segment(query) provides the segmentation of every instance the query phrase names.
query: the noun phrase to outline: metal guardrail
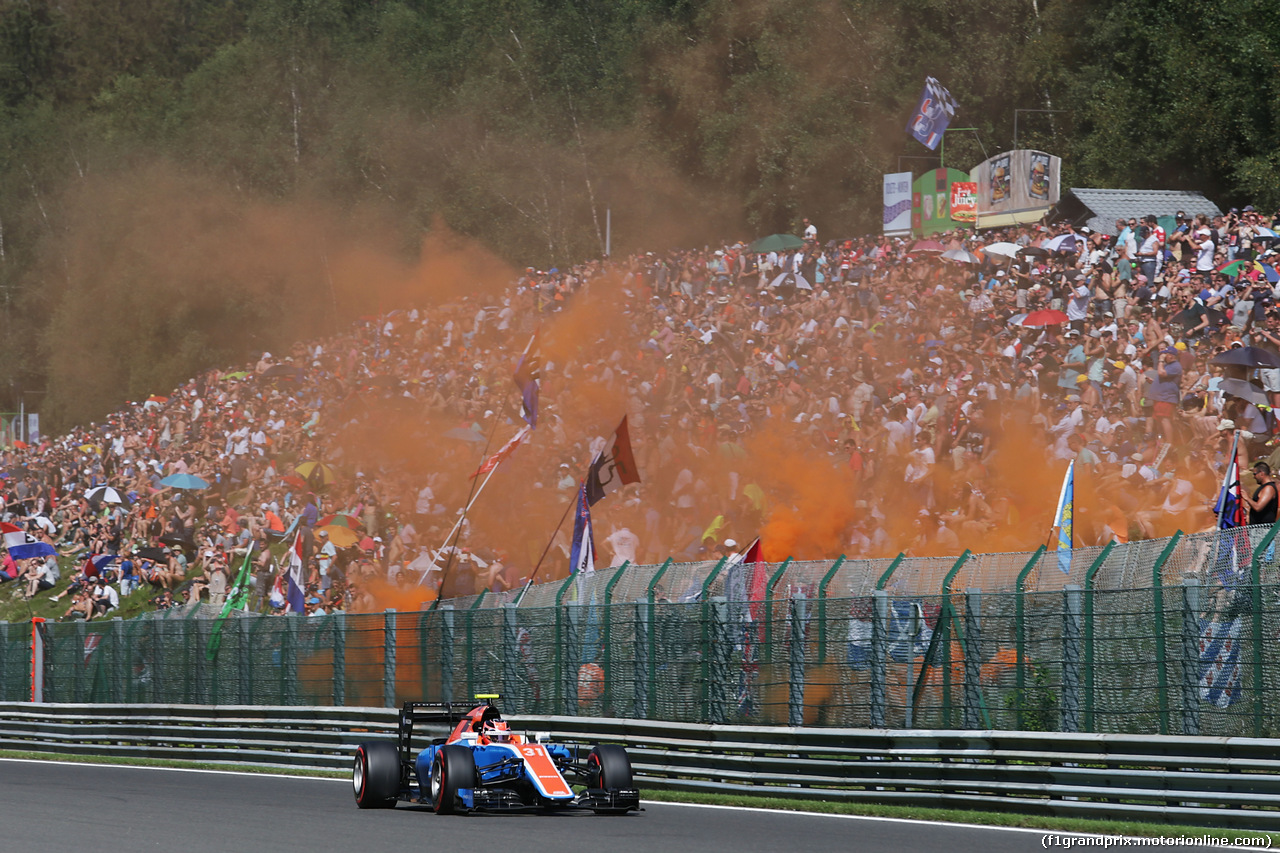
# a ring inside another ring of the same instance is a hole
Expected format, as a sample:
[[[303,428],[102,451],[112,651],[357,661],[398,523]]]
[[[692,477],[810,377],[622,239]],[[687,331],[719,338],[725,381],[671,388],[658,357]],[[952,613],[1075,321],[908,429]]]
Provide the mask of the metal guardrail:
[[[915,731],[727,726],[596,718],[511,716],[517,729],[548,732],[557,740],[588,745],[603,741],[625,744],[631,754],[638,784],[645,788],[869,803],[969,808],[1043,815],[1138,819],[1172,823],[1274,830],[1280,827],[1280,743],[1271,739],[978,731]],[[157,758],[289,768],[346,769],[358,742],[395,736],[397,711],[383,708],[0,703],[0,749],[87,755]]]

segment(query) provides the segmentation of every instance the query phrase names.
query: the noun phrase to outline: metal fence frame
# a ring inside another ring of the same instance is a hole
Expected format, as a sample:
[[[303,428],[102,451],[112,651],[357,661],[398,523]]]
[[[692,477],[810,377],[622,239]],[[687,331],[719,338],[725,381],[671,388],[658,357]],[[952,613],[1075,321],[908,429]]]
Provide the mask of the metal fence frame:
[[[1267,639],[1280,633],[1280,592],[1275,541],[1280,524],[1057,552],[879,560],[791,561],[755,568],[761,601],[745,601],[743,567],[711,562],[618,567],[531,588],[527,595],[485,593],[428,611],[274,618],[245,613],[218,625],[205,611],[155,613],[136,620],[39,624],[44,699],[60,702],[393,706],[406,699],[463,700],[477,692],[500,692],[515,712],[691,722],[889,728],[975,728],[1265,737],[1280,731],[1280,649]],[[0,702],[31,698],[32,626],[0,623]],[[1231,647],[1229,691],[1205,687],[1213,641]],[[208,653],[215,630],[222,633],[217,654]]]
[[[1280,824],[1280,784],[1275,741],[1254,739],[945,730],[927,732],[821,728],[722,726],[576,717],[509,717],[518,730],[547,732],[553,739],[586,749],[601,741],[626,745],[641,788],[766,796],[773,798],[969,808],[1044,815],[1121,819],[1273,830]],[[286,768],[347,770],[358,742],[395,738],[397,711],[381,708],[0,703],[0,748],[51,753],[167,759]]]

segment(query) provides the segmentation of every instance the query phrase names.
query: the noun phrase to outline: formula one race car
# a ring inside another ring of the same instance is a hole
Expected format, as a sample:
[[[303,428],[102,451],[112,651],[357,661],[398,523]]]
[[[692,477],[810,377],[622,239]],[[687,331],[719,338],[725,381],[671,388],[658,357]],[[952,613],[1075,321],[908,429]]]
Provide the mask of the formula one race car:
[[[578,747],[543,742],[512,731],[492,701],[497,696],[476,696],[485,702],[462,714],[462,706],[445,703],[405,703],[400,711],[398,742],[371,741],[360,744],[354,758],[353,781],[355,799],[359,808],[393,808],[400,801],[428,804],[439,814],[467,813],[474,810],[589,809],[598,814],[622,814],[641,810],[627,753],[620,745],[598,744],[582,759]],[[435,738],[415,755],[413,741],[415,724],[443,724],[452,728],[448,736]],[[585,791],[575,794],[566,777],[585,784]]]

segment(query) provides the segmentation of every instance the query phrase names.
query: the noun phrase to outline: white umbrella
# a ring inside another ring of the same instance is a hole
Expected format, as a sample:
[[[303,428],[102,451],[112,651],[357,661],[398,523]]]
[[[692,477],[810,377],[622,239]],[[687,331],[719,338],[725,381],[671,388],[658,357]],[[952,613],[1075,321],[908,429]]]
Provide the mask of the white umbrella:
[[[127,499],[112,487],[103,485],[92,489],[85,493],[86,499],[93,503],[102,503],[123,504],[127,503]]]
[[[1018,245],[1010,242],[998,242],[982,247],[986,253],[1000,255],[1012,258],[1016,256],[1020,248]]]
[[[940,257],[966,264],[974,264],[981,263],[981,259],[964,248],[957,248],[943,252]]]
[[[793,284],[797,289],[812,290],[812,286],[802,275],[795,273],[783,273],[772,280],[770,286],[775,288],[788,283]]]

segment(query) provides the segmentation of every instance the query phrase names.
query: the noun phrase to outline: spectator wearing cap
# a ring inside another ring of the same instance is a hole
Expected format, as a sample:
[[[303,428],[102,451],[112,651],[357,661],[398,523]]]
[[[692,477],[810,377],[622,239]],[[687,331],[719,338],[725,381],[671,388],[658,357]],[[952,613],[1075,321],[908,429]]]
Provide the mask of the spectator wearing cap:
[[[1171,346],[1159,351],[1155,381],[1151,384],[1150,395],[1153,402],[1152,416],[1154,424],[1165,441],[1175,441],[1174,419],[1181,397],[1181,383],[1183,372],[1178,351]]]

